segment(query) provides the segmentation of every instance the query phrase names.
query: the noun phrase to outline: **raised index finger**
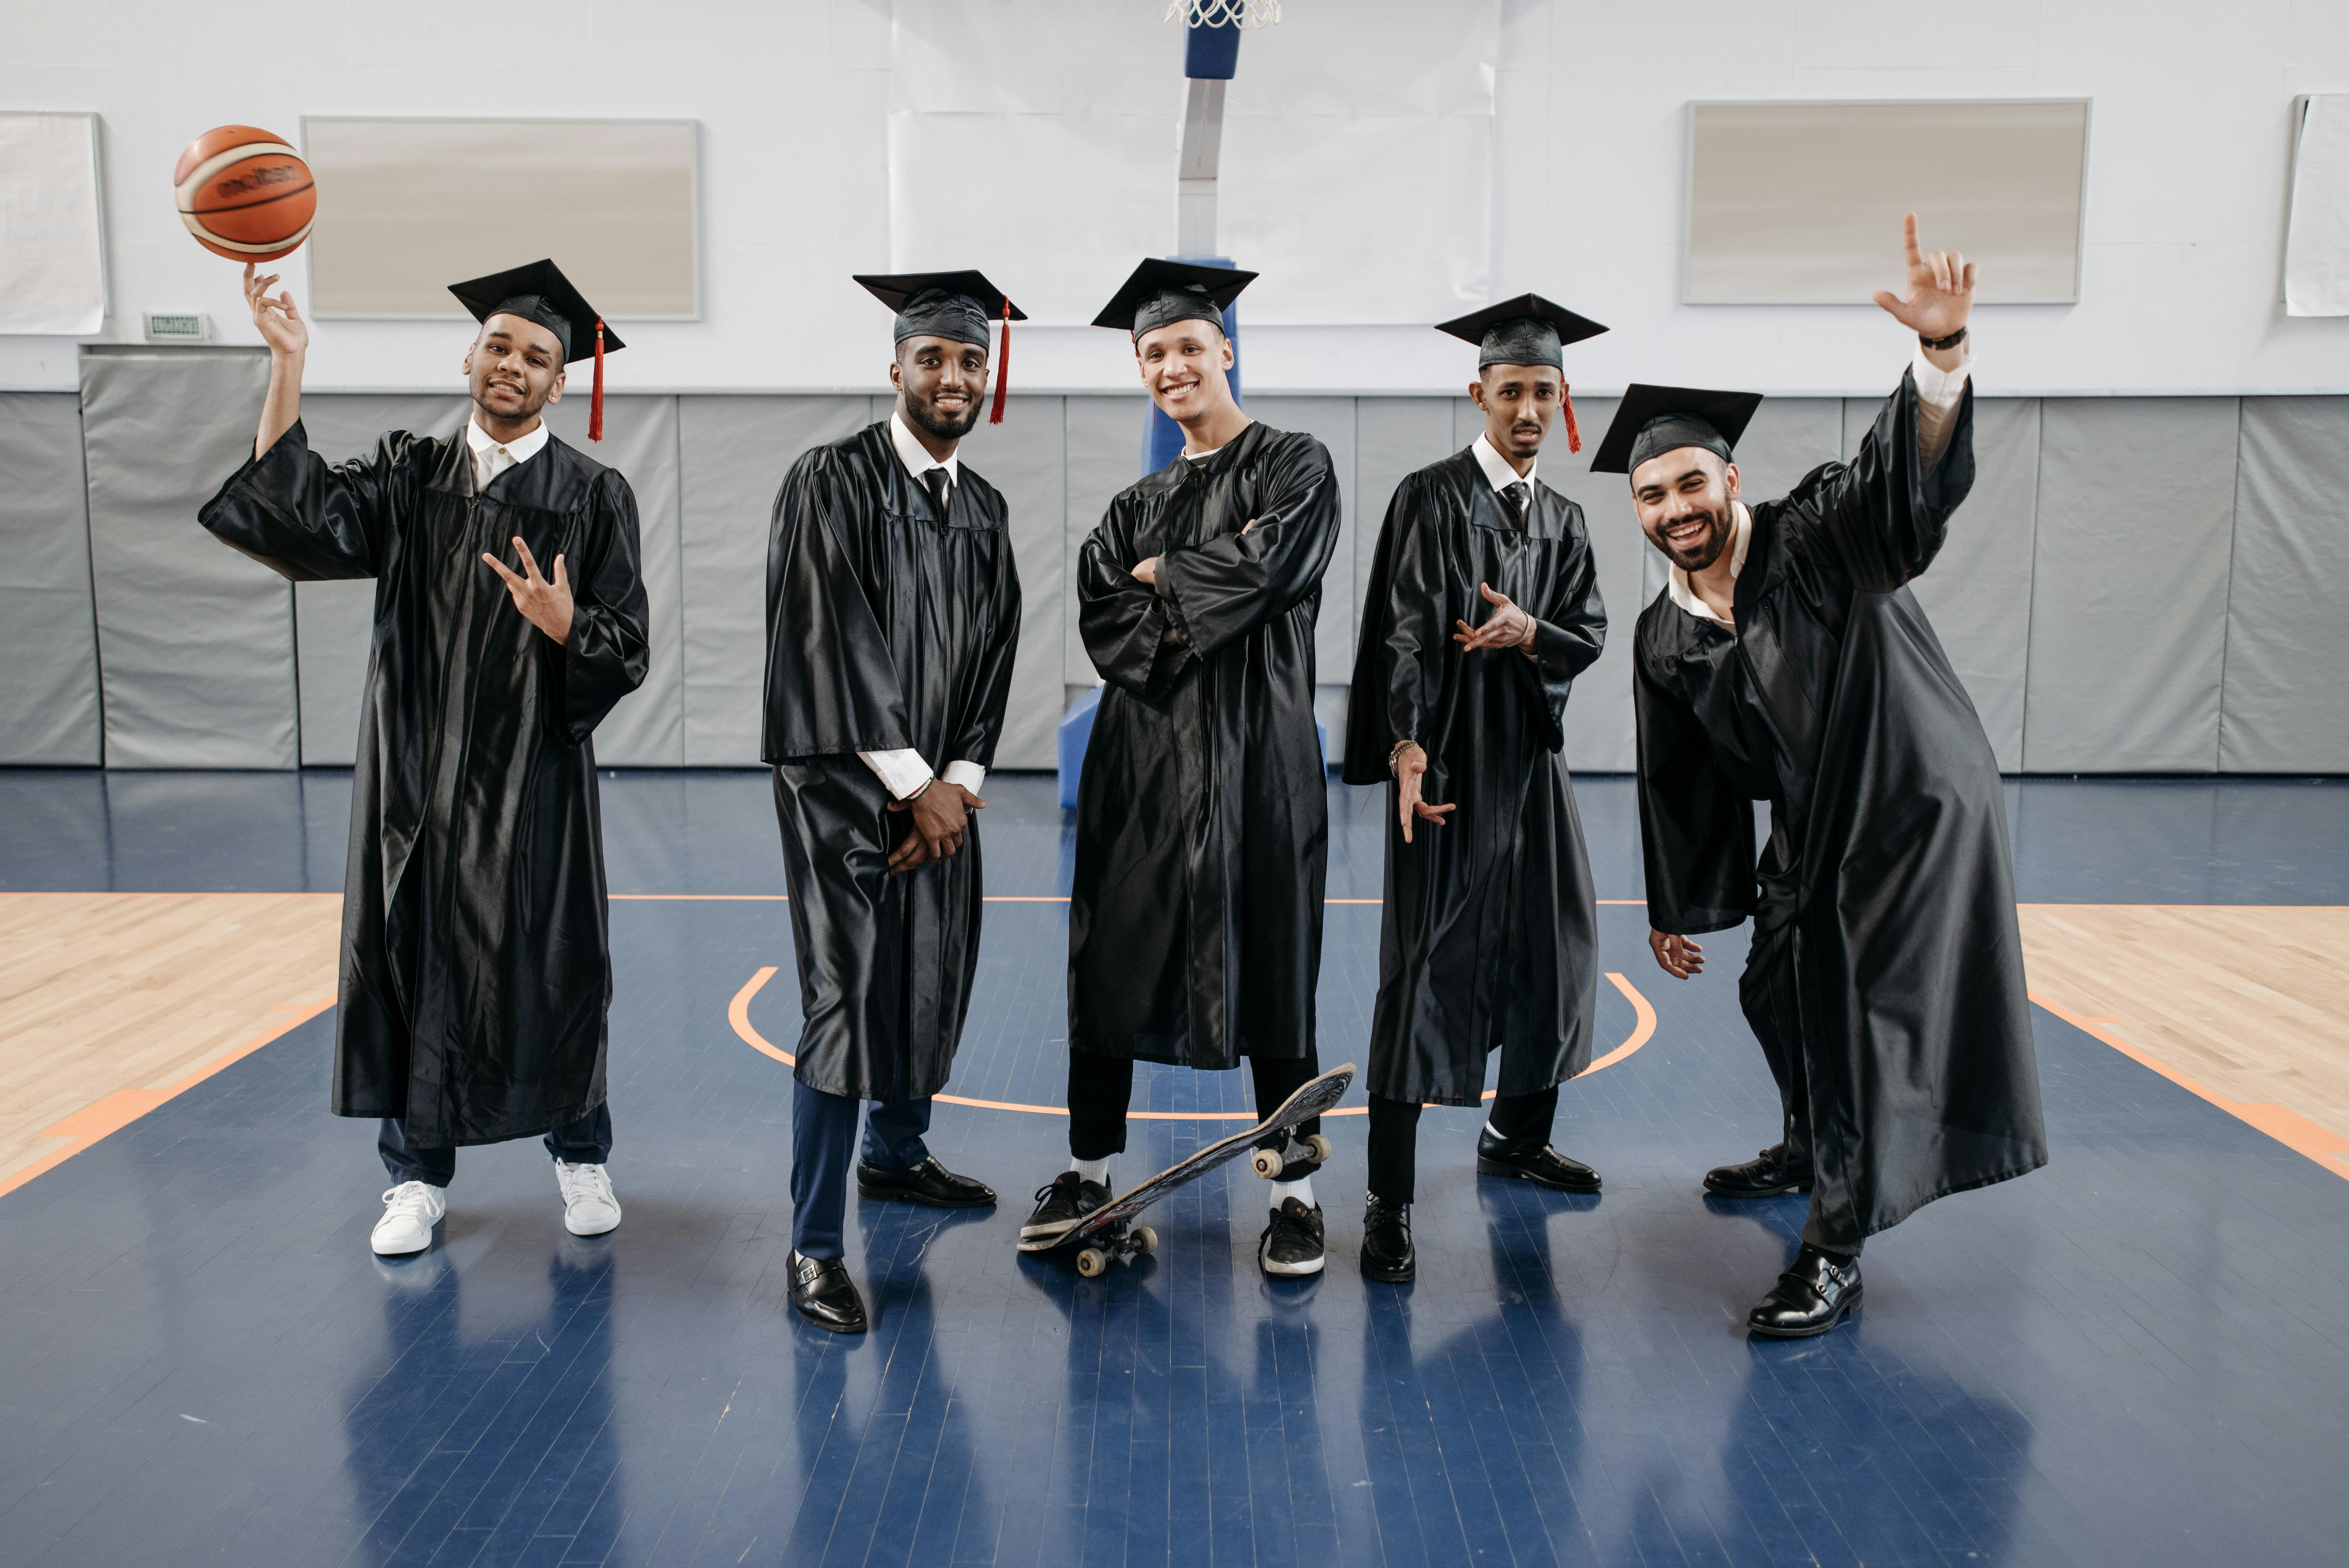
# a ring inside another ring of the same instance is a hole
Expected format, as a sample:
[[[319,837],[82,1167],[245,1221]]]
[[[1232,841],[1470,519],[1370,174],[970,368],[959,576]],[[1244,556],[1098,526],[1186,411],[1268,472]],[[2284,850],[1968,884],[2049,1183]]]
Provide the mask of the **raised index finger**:
[[[542,579],[542,574],[525,541],[520,536],[514,536],[513,542],[520,559],[530,579]]]
[[[1919,244],[1917,216],[1912,210],[1904,216],[1904,242],[1907,264],[1912,269],[1923,264]]]

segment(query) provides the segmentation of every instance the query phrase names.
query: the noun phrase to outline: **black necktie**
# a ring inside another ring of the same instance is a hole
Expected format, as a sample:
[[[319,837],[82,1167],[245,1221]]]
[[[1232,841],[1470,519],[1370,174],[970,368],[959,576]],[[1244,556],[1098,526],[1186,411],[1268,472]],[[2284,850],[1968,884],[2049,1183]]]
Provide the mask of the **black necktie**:
[[[1506,487],[1501,493],[1507,500],[1511,515],[1522,530],[1528,528],[1531,494],[1530,486],[1522,479]]]
[[[922,480],[929,493],[932,501],[936,519],[943,524],[947,521],[949,476],[947,470],[942,466],[928,469],[922,476]]]

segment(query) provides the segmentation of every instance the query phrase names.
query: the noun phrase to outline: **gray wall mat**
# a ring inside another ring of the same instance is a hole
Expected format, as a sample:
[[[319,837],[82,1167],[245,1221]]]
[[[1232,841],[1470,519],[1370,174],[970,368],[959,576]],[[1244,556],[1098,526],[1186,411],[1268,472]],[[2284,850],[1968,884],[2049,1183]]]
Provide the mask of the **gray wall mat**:
[[[371,650],[375,583],[367,580],[295,584],[301,759],[305,766],[350,766],[355,760],[366,675]],[[309,394],[302,401],[303,423],[312,450],[333,463],[370,455],[381,435],[397,430],[440,438],[455,437],[463,428],[471,405],[461,392],[441,396],[413,395]]]
[[[1065,399],[1066,505],[1066,548],[1064,556],[1065,613],[1062,640],[1063,686],[1088,688],[1099,683],[1099,676],[1085,650],[1079,630],[1077,558],[1081,546],[1099,524],[1112,499],[1141,478],[1142,441],[1147,401],[1140,395],[1120,396],[1071,396]]]
[[[2038,485],[2040,411],[2038,399],[1976,397],[1974,442],[1976,478],[1971,492],[1953,518],[1942,553],[1913,586],[1980,717],[2002,771],[2015,771],[2022,764]],[[1853,455],[1882,407],[1881,400],[1853,400],[1845,403],[1846,452]]]
[[[2349,579],[2349,504],[2342,482],[2349,471],[2349,398],[2251,397],[2242,400],[2239,477],[2222,688],[2219,767],[2226,772],[2349,772],[2349,619],[2341,614],[2339,593]]]
[[[202,506],[248,457],[269,371],[264,351],[171,349],[126,354],[85,353],[80,368],[95,596],[109,767],[294,769],[299,762],[291,583],[211,537],[195,520]]]
[[[2235,493],[2240,399],[2227,397],[2046,399],[2044,403],[2023,767],[2036,772],[2212,771],[2219,762],[2219,708]]]
[[[1350,583],[1343,607],[1349,629],[1356,634],[1366,623],[1364,600],[1371,583],[1378,539],[1394,490],[1407,475],[1454,453],[1451,398],[1360,398],[1357,402],[1353,499],[1357,508],[1349,511],[1339,551]],[[1333,761],[1343,755],[1348,688],[1352,677],[1356,642],[1350,637],[1340,653],[1328,654],[1329,617],[1340,608],[1335,586],[1340,565],[1334,562],[1325,593],[1317,655],[1317,709],[1329,731]]]
[[[873,398],[856,396],[690,397],[679,398],[681,569],[684,595],[682,721],[685,762],[693,767],[759,766],[764,654],[765,559],[772,500],[789,467],[810,446],[846,437],[871,421]]]
[[[79,398],[73,393],[0,393],[0,765],[98,765],[103,759],[103,738]]]
[[[1247,413],[1274,428],[1307,433],[1319,439],[1330,451],[1340,491],[1341,531],[1323,579],[1323,593],[1316,621],[1316,684],[1344,686],[1350,678],[1359,592],[1354,568],[1354,533],[1362,524],[1357,507],[1355,411],[1358,399],[1351,397],[1261,397],[1249,400]],[[1341,744],[1333,729],[1331,746]],[[1375,533],[1375,519],[1368,526]]]
[[[1647,558],[1656,556],[1641,534],[1625,476],[1593,474],[1588,469],[1596,448],[1619,405],[1619,399],[1593,397],[1577,400],[1578,421],[1584,437],[1584,452],[1568,454],[1562,430],[1547,440],[1543,480],[1578,502],[1584,511],[1609,621],[1607,639],[1599,660],[1577,680],[1565,717],[1565,754],[1571,769],[1588,771],[1629,771],[1636,768],[1636,720],[1632,703],[1631,651],[1637,621],[1650,597],[1644,580]]]
[[[586,438],[590,404],[584,373],[572,396],[544,410],[546,423],[555,436],[595,461],[618,470],[630,483],[638,511],[643,583],[647,598],[649,661],[645,684],[620,701],[597,727],[593,739],[597,762],[611,766],[675,767],[684,764],[683,713],[684,707],[682,544],[679,513],[678,401],[675,397],[607,397],[605,440],[592,443]]]
[[[1056,730],[1063,711],[1062,588],[1067,526],[1066,402],[1061,396],[1009,397],[1003,425],[981,421],[958,447],[957,456],[1004,494],[1023,600],[1020,632],[1005,723],[993,764],[1002,769],[1052,769],[1057,761]],[[955,758],[931,758],[935,767]]]

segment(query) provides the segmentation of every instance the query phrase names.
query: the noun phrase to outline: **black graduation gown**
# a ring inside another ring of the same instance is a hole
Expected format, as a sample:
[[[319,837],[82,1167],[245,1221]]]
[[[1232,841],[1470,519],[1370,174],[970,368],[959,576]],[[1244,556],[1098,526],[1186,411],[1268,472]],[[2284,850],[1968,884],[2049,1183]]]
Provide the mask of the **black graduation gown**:
[[[801,456],[774,502],[768,566],[768,645],[761,756],[772,766],[804,1019],[794,1072],[802,1084],[838,1096],[889,1101],[933,1095],[948,1081],[975,975],[983,910],[980,812],[956,855],[898,877],[886,872],[887,853],[911,828],[908,815],[888,811],[891,794],[856,752],[914,748],[939,773],[956,759],[990,766],[1003,723],[1019,623],[1020,593],[1003,497],[964,465],[941,526],[929,494],[904,469],[885,421]]]
[[[212,534],[295,581],[376,578],[372,646],[354,777],[332,1109],[341,1116],[399,1118],[410,1146],[430,1148],[502,1141],[570,1123],[604,1102],[610,970],[593,728],[647,675],[648,657],[636,507],[626,479],[554,438],[477,495],[466,441],[388,433],[371,456],[332,466],[310,451],[298,422],[261,459],[246,462],[199,514]],[[522,617],[482,552],[512,563],[518,533],[547,573],[562,553],[574,598],[574,626],[561,645]]]
[[[1920,471],[1914,377],[1904,377],[1851,463],[1820,466],[1782,500],[1752,505],[1748,555],[1736,583],[1734,632],[1659,596],[1640,615],[1634,648],[1640,797],[1650,922],[1659,931],[1687,935],[1733,926],[1774,902],[1791,923],[1790,985],[1816,1169],[1810,1240],[1849,1243],[1894,1224],[1933,1198],[2025,1174],[2046,1158],[2000,776],[1977,716],[1907,583],[1930,564],[1973,478],[1970,388],[1936,469]],[[1750,799],[1771,800],[1774,835],[1757,882]]]
[[[1081,776],[1071,911],[1070,1046],[1097,1054],[1225,1070],[1243,1056],[1296,1058],[1312,1054],[1327,852],[1326,781],[1313,711],[1314,633],[1321,581],[1340,533],[1340,491],[1329,451],[1312,437],[1253,424],[1201,464],[1181,457],[1117,496],[1081,552],[1077,583],[1083,642],[1105,682]],[[1161,554],[1155,589],[1132,578],[1132,566]]]
[[[1548,486],[1537,483],[1524,526],[1495,494],[1471,449],[1408,476],[1396,491],[1383,522],[1363,610],[1349,713],[1345,778],[1350,784],[1388,786],[1380,975],[1366,1086],[1372,1094],[1403,1102],[1472,1105],[1480,1102],[1487,1052],[1503,1050],[1498,1094],[1534,1094],[1570,1078],[1589,1063],[1597,984],[1594,890],[1563,749],[1562,717],[1573,679],[1600,654],[1607,623],[1581,510]],[[1407,844],[1397,821],[1389,756],[1400,738],[1417,739],[1428,753],[1423,798],[1459,807],[1441,826],[1421,820]],[[1465,652],[1453,639],[1457,620],[1478,625],[1492,614],[1480,582],[1510,597],[1537,621],[1533,657],[1515,650]]]

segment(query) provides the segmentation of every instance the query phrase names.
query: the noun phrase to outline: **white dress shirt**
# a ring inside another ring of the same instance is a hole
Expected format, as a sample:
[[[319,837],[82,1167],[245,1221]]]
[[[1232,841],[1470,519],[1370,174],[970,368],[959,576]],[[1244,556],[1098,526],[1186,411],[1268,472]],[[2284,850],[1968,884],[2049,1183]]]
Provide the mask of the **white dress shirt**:
[[[543,421],[526,434],[502,445],[481,429],[477,412],[467,423],[465,434],[472,462],[475,494],[481,494],[500,473],[531,459],[543,448],[550,435]]]
[[[930,766],[915,748],[902,748],[857,753],[895,799],[906,799],[925,787],[934,776]],[[959,482],[959,455],[951,455],[942,462],[933,457],[895,411],[888,421],[891,443],[902,465],[921,489],[927,490],[925,475],[934,469],[943,469],[947,476],[949,498]],[[947,764],[941,777],[976,794],[983,784],[986,769],[973,761],[957,760]]]
[[[1506,491],[1510,485],[1521,481],[1531,487],[1537,476],[1538,457],[1521,477],[1507,459],[1491,443],[1488,433],[1480,433],[1471,449],[1483,472],[1496,493]]]
[[[1931,364],[1920,346],[1911,364],[1919,392],[1919,459],[1927,471],[1935,467],[1946,450],[1951,423],[1970,377],[1971,356],[1969,351],[1955,369],[1945,372]],[[1694,592],[1687,573],[1676,564],[1671,566],[1667,590],[1674,603],[1694,616],[1729,625]],[[1733,503],[1730,558],[1733,581],[1742,573],[1750,542],[1751,517],[1744,502]]]

